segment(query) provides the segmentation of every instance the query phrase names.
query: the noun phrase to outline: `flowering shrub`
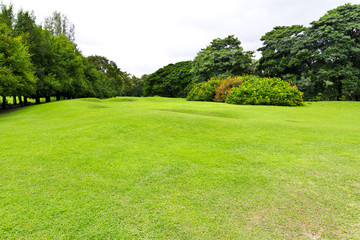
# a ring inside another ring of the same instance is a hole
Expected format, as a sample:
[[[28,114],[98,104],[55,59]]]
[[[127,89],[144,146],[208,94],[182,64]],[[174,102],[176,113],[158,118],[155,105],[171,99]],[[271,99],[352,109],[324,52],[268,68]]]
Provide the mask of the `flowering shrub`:
[[[226,103],[235,104],[267,105],[290,106],[298,106],[303,104],[302,94],[296,86],[291,86],[289,83],[278,78],[265,78],[253,77],[246,80],[239,86],[234,88],[227,96],[225,100]]]
[[[227,96],[232,90],[233,88],[238,86],[242,84],[244,79],[242,78],[244,77],[230,77],[225,79],[224,79],[218,88],[216,89],[214,101],[220,102],[224,102]]]
[[[212,79],[206,82],[203,82],[196,85],[190,90],[187,100],[194,101],[215,101],[224,102],[232,104],[272,105],[287,106],[298,106],[303,104],[302,94],[296,86],[292,86],[289,82],[276,78],[261,78],[257,76],[249,75],[250,76],[232,77],[221,80],[222,79]]]
[[[216,89],[219,87],[222,82],[222,80],[221,79],[213,78],[206,82],[202,82],[195,85],[193,87],[190,91],[186,99],[190,101],[213,101],[215,94]]]

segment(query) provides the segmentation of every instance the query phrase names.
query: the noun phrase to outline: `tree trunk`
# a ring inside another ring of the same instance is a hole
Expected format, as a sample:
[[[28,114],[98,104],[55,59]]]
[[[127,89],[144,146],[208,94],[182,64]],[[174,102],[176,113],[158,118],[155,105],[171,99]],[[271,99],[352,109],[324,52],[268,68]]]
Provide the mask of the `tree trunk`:
[[[38,97],[36,97],[36,104],[40,104],[40,98]]]
[[[22,99],[22,97],[20,96],[18,96],[19,100],[19,104],[23,107],[24,105]]]
[[[340,81],[337,87],[338,94],[337,98],[337,102],[338,100],[339,102],[342,95],[342,84]]]
[[[13,105],[17,105],[17,101],[16,96],[15,94],[13,97]]]
[[[46,99],[47,104],[48,103],[51,102],[51,97],[47,96]]]
[[[27,106],[28,104],[28,100],[26,96],[24,96],[24,106]]]
[[[3,100],[2,101],[2,106],[3,110],[6,110],[6,102],[7,104],[6,100],[6,96],[2,96]]]
[[[61,100],[61,96],[59,95],[57,95],[56,98],[57,101],[60,101]]]

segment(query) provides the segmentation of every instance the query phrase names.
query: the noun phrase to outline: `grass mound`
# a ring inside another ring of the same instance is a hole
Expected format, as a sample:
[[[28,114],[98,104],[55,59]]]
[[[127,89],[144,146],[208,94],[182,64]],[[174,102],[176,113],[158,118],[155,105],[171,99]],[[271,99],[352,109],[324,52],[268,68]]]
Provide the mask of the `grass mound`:
[[[115,102],[132,102],[137,100],[137,98],[131,97],[118,97],[114,98],[107,99],[104,101]]]

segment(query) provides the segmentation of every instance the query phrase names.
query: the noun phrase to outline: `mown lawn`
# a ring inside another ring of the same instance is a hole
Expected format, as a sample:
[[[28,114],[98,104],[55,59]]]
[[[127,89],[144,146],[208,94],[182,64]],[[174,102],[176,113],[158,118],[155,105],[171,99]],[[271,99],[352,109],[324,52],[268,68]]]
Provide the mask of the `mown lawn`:
[[[0,239],[258,239],[360,239],[360,102],[319,102],[300,107],[240,106],[219,103],[189,102],[182,99],[152,98],[118,98],[106,100],[90,99],[62,101],[23,108],[0,114],[0,131],[2,135],[0,154]]]

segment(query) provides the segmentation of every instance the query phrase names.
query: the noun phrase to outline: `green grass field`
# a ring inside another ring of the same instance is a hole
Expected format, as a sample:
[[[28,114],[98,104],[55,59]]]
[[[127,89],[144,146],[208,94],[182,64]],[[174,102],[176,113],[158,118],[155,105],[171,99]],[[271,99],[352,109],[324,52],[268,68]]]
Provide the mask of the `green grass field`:
[[[152,98],[117,98],[108,100],[88,99],[53,102],[0,113],[0,129],[2,136],[0,155],[0,239],[6,239],[360,239],[360,102],[317,102],[301,107],[243,106],[218,103],[188,102],[182,99]]]

